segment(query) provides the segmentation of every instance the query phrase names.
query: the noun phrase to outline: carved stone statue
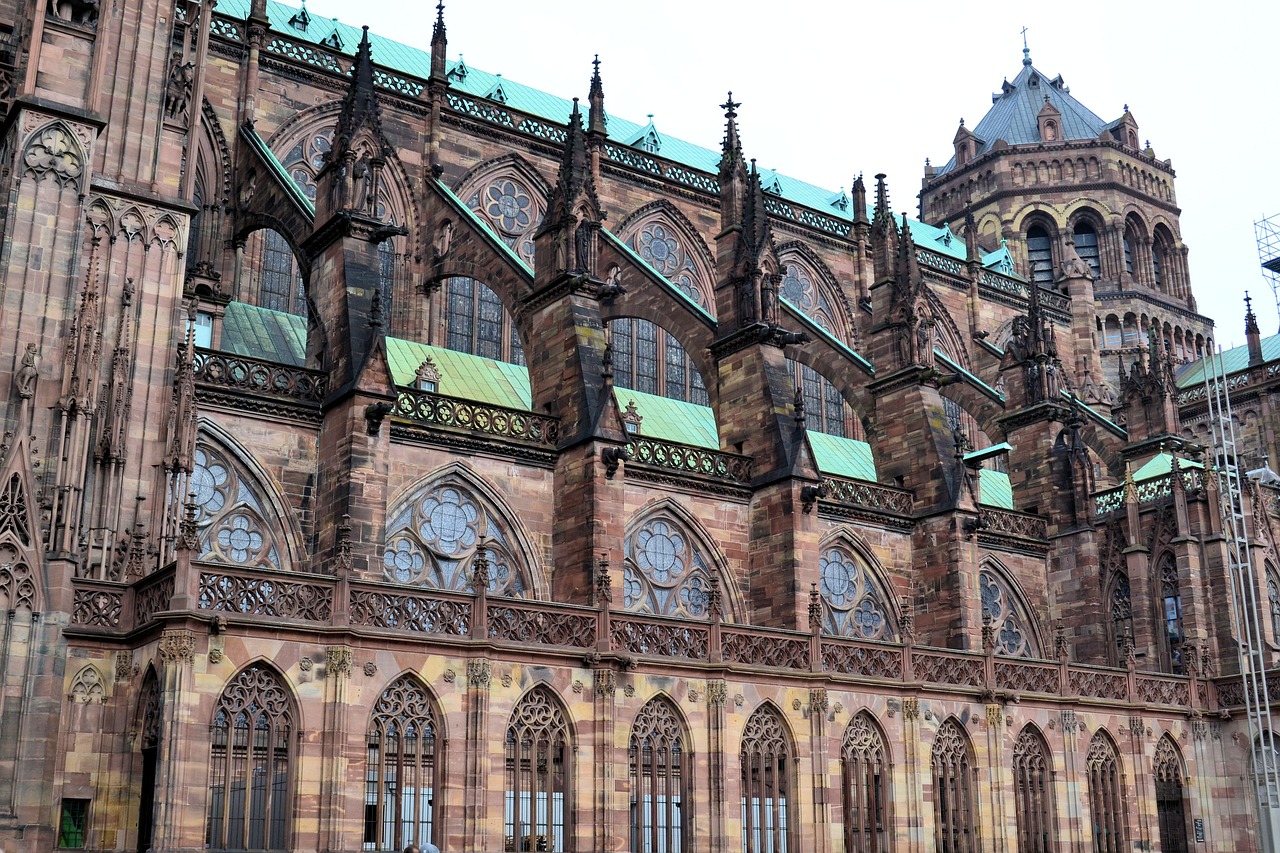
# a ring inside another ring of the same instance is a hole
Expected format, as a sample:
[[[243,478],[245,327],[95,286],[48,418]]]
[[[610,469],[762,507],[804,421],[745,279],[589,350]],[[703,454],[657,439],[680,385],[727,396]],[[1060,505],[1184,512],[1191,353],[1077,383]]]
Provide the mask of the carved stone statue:
[[[451,248],[453,233],[453,226],[451,221],[446,220],[437,231],[435,242],[433,248],[433,258],[436,260],[441,260],[446,257]]]
[[[20,368],[16,375],[16,383],[18,394],[21,399],[30,399],[33,395],[38,372],[35,367],[35,363],[37,352],[37,346],[33,341],[26,345],[26,351],[23,357]]]
[[[182,63],[180,53],[174,53],[171,58],[170,70],[166,88],[165,113],[167,118],[184,122],[188,119],[189,110],[195,73],[194,64],[190,62]]]
[[[575,272],[586,273],[590,271],[590,245],[591,241],[590,226],[588,222],[582,221],[577,226],[574,237],[575,243]]]
[[[50,14],[57,19],[78,25],[96,27],[99,13],[99,0],[50,0],[49,7]]]

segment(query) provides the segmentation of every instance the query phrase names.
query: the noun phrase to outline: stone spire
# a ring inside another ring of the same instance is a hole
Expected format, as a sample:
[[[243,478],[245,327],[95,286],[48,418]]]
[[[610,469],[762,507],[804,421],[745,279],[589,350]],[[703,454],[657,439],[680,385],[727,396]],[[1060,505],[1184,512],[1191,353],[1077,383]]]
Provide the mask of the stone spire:
[[[741,215],[747,189],[747,176],[738,129],[736,108],[742,104],[733,101],[730,91],[726,102],[720,106],[725,110],[726,128],[722,146],[722,154],[719,164],[718,175],[721,203],[721,230],[726,231],[741,224]]]
[[[351,212],[377,220],[377,203],[381,188],[382,172],[391,149],[383,134],[381,111],[375,89],[368,30],[365,25],[352,69],[351,78],[334,132],[333,149],[326,154],[326,164],[317,178],[316,222],[318,226],[337,212]]]
[[[1249,355],[1249,366],[1261,365],[1264,361],[1260,331],[1255,314],[1252,309],[1251,300],[1246,290],[1244,299],[1246,304],[1245,331]]]
[[[437,4],[437,15],[434,26],[431,42],[431,50],[430,75],[433,80],[444,80],[446,76],[446,52],[447,44],[446,27],[443,15],[445,5],[442,1]]]
[[[876,198],[872,223],[883,227],[887,223],[891,226],[893,222],[893,216],[890,204],[886,181],[887,176],[883,173],[876,174]]]
[[[607,134],[607,116],[604,106],[604,96],[600,71],[600,61],[597,53],[593,61],[593,73],[590,84],[589,101],[588,135],[603,137]]]
[[[566,139],[556,184],[549,200],[547,212],[535,240],[539,251],[551,256],[537,259],[539,268],[545,263],[553,275],[567,272],[592,275],[597,249],[596,244],[603,213],[598,197],[578,100],[575,98],[568,122]],[[551,241],[540,239],[551,234]]]
[[[870,221],[867,215],[867,203],[866,188],[861,172],[854,181],[852,188],[853,222],[859,225],[869,225]]]

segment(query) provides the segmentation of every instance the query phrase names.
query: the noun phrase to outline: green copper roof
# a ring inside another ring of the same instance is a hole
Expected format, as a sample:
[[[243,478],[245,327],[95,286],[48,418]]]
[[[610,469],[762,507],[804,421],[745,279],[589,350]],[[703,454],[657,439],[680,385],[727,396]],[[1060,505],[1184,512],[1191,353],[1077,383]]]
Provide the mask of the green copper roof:
[[[626,255],[649,277],[651,281],[674,296],[700,315],[710,324],[716,323],[714,317],[688,294],[656,270],[624,241],[620,239],[607,229],[601,228],[600,232],[607,242]]]
[[[984,382],[971,372],[954,362],[939,350],[935,349],[934,354],[936,359],[940,360],[946,367],[957,372],[969,381],[976,388],[1002,403],[1006,400],[1004,395]]]
[[[979,472],[979,482],[982,505],[1001,509],[1014,510],[1013,495],[1009,478],[1006,473],[982,468]]]
[[[477,215],[445,184],[439,180],[434,180],[432,184],[445,200],[459,215],[468,219],[478,227],[479,232],[487,237],[491,245],[502,254],[532,281],[533,277],[533,271],[521,257],[504,241],[497,234],[490,223]]]
[[[272,361],[293,366],[304,366],[306,361],[307,322],[304,317],[233,301],[226,306],[222,324],[220,349],[225,352]]]
[[[1142,466],[1132,475],[1136,482],[1152,479],[1167,475],[1172,471],[1172,455],[1168,453],[1160,453]],[[1181,469],[1194,468],[1203,469],[1203,464],[1182,458],[1178,461]]]
[[[1222,352],[1220,361],[1215,357],[1211,365],[1208,357],[1180,367],[1174,376],[1178,387],[1184,389],[1203,386],[1206,370],[1215,376],[1229,375],[1245,370],[1249,365],[1249,352],[1246,344]],[[1263,359],[1268,362],[1280,359],[1280,334],[1261,338]]]
[[[822,474],[872,482],[877,482],[874,461],[870,445],[862,441],[835,436],[807,429],[806,434],[815,463]]]
[[[620,410],[624,410],[632,402],[642,418],[639,435],[715,450],[720,448],[718,433],[713,411],[710,407],[671,399],[615,386],[614,391],[615,399]]]
[[[315,213],[314,204],[301,187],[288,173],[284,166],[253,128],[246,126],[241,126],[241,133],[252,149],[257,152],[275,175],[278,182],[292,200],[309,219],[314,220]]]
[[[817,323],[799,308],[784,297],[779,300],[791,316],[797,320],[813,334],[825,340],[834,348],[846,356],[870,376],[875,376],[875,369],[871,362],[862,356]]]
[[[431,358],[440,374],[438,393],[449,396],[528,412],[533,406],[527,370],[524,366],[507,363],[462,352],[401,339],[388,337],[386,343],[389,366],[396,385],[411,387],[415,385],[417,369],[427,357]]]

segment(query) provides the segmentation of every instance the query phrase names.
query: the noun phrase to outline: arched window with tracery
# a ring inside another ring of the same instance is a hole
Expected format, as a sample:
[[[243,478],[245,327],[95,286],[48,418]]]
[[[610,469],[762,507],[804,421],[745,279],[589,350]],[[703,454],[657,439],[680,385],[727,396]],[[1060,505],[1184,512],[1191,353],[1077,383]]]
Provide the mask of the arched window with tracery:
[[[295,717],[291,699],[277,672],[263,664],[252,664],[232,678],[216,704],[211,725],[210,778],[205,846],[210,850],[245,851],[285,850],[290,846],[291,788]]]
[[[1098,853],[1123,853],[1128,850],[1127,836],[1122,796],[1122,778],[1118,756],[1115,746],[1102,729],[1094,734],[1090,743],[1086,759],[1088,775],[1088,790],[1093,831],[1094,850]]]
[[[807,317],[838,340],[845,341],[846,335],[837,311],[820,285],[817,275],[804,263],[795,258],[788,258],[783,261],[783,276],[780,288],[780,296]]]
[[[1000,574],[988,566],[979,572],[979,585],[984,620],[989,619],[995,640],[995,654],[1008,657],[1029,658],[1038,657],[1038,646],[1027,609],[1019,597]]]
[[[504,806],[505,849],[509,851],[545,851],[549,853],[564,853],[572,834],[568,821],[572,813],[572,755],[570,729],[560,704],[546,688],[538,686],[524,696],[512,712],[505,739],[505,783]]]
[[[509,170],[484,179],[472,192],[465,202],[481,219],[491,225],[500,239],[513,249],[531,269],[534,265],[534,232],[542,219],[546,207],[539,194],[533,192],[527,179]]]
[[[1013,769],[1015,792],[1015,810],[1018,834],[1018,850],[1024,853],[1054,853],[1057,849],[1054,821],[1054,793],[1051,756],[1042,736],[1028,725],[1019,735],[1014,746]]]
[[[1100,247],[1098,234],[1092,223],[1082,219],[1075,224],[1073,231],[1073,237],[1076,251],[1080,258],[1088,263],[1095,278],[1099,277],[1101,273],[1100,264]]]
[[[620,387],[705,406],[709,404],[709,397],[703,378],[681,343],[663,328],[648,320],[637,318],[618,318],[607,322],[614,369],[614,383]]]
[[[1158,743],[1154,761],[1154,776],[1159,834],[1162,853],[1188,853],[1188,842],[1184,800],[1183,771],[1182,762],[1177,749],[1169,736],[1165,734]]]
[[[660,215],[627,227],[631,233],[628,243],[651,266],[674,285],[692,301],[714,317],[716,309],[709,285],[709,274],[697,259],[690,238]]]
[[[825,548],[820,558],[820,593],[823,610],[823,632],[831,635],[861,639],[892,641],[896,639],[897,633],[887,594],[864,561],[855,556],[851,550],[841,544]]]
[[[300,267],[286,238],[276,230],[264,228],[253,232],[246,238],[243,253],[243,288],[240,295],[241,299],[275,311],[303,316],[307,314],[304,282]]]
[[[1117,665],[1124,666],[1127,646],[1133,639],[1133,617],[1131,591],[1128,576],[1123,572],[1117,572],[1112,581],[1110,598],[1112,638],[1116,655],[1115,660]]]
[[[743,734],[740,751],[742,824],[743,828],[742,853],[786,853],[794,848],[793,839],[795,817],[792,813],[794,759],[790,736],[784,721],[773,706],[764,706],[757,709],[748,720]]]
[[[364,850],[399,851],[410,844],[422,847],[433,840],[436,770],[441,764],[438,748],[436,715],[426,690],[418,680],[406,675],[388,685],[375,702],[368,727],[363,842]]]
[[[669,515],[662,514],[648,518],[630,532],[624,543],[623,598],[624,608],[629,611],[681,618],[705,619],[709,616],[710,594],[715,569],[688,528]]]
[[[510,363],[525,365],[525,356],[519,334],[512,317],[494,291],[481,282],[465,277],[454,277],[446,280],[444,290],[446,313],[446,348]]]
[[[391,582],[451,591],[472,592],[476,557],[482,544],[488,561],[489,595],[523,598],[532,591],[528,571],[521,562],[513,532],[499,511],[467,484],[447,478],[422,488],[396,505],[388,515],[384,555],[384,578]]]
[[[861,425],[854,416],[853,410],[837,387],[817,371],[788,357],[786,361],[792,375],[794,386],[800,390],[805,405],[806,427],[815,431],[844,438],[861,438]]]
[[[332,150],[334,128],[329,127],[302,137],[281,159],[286,171],[311,201],[315,202],[317,193],[316,176],[324,168],[326,155]]]
[[[891,776],[888,747],[877,725],[865,710],[854,716],[845,730],[842,747],[842,769],[845,827],[845,853],[888,853],[891,844],[889,780]]]
[[[1041,224],[1033,224],[1026,230],[1026,241],[1029,276],[1034,283],[1048,287],[1052,287],[1053,279],[1053,255],[1050,234]]]
[[[679,715],[669,700],[659,697],[645,704],[637,715],[631,731],[628,750],[631,792],[630,807],[631,849],[637,853],[681,853],[688,848],[688,823],[683,816],[688,790],[688,769],[685,764],[687,741]]]
[[[1152,268],[1153,282],[1156,288],[1165,292],[1173,294],[1177,290],[1172,274],[1172,261],[1173,241],[1172,236],[1164,225],[1157,225],[1154,230],[1152,244]]]
[[[197,442],[193,457],[193,468],[189,483],[196,511],[195,518],[200,548],[199,559],[204,561],[259,568],[287,569],[288,551],[280,537],[283,522],[270,509],[260,484],[230,454],[208,442]]]
[[[975,853],[979,848],[977,804],[973,761],[967,736],[954,718],[949,718],[939,728],[934,742],[931,761],[935,827],[935,850],[939,853]]]
[[[1182,674],[1185,670],[1183,656],[1185,637],[1183,626],[1183,610],[1177,566],[1172,554],[1166,554],[1160,563],[1160,597],[1162,609],[1161,617],[1164,626],[1166,665],[1171,673]]]

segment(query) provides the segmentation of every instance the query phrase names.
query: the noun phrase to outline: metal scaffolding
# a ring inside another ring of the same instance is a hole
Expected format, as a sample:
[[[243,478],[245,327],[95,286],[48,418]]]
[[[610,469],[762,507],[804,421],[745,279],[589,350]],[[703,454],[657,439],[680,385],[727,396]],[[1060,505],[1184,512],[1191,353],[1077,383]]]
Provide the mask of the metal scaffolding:
[[[1275,300],[1278,314],[1280,314],[1280,213],[1254,223],[1260,261],[1264,276],[1272,290]]]

